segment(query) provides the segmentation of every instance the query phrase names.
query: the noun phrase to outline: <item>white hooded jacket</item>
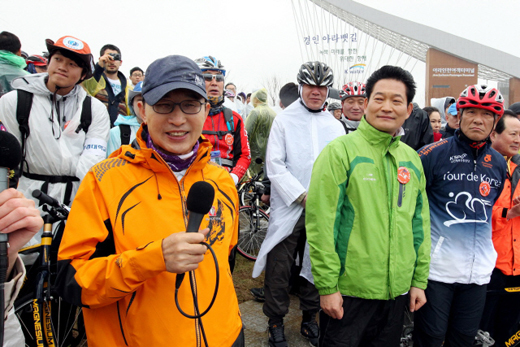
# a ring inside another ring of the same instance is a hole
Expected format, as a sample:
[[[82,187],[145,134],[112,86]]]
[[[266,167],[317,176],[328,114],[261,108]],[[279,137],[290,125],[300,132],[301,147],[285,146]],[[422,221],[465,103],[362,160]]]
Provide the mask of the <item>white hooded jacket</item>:
[[[271,129],[266,154],[266,166],[267,174],[271,182],[271,209],[270,220],[266,237],[262,245],[254,266],[253,277],[258,277],[265,268],[267,254],[279,243],[290,235],[302,213],[303,207],[295,202],[301,194],[306,192],[309,186],[314,163],[323,148],[330,142],[337,137],[345,134],[343,127],[338,125],[337,120],[328,112],[310,113],[302,104],[299,98],[277,116],[274,120]],[[307,279],[312,280],[310,269],[303,268],[302,273]],[[306,248],[303,264],[310,263],[304,260],[308,257],[308,244]]]
[[[22,77],[14,80],[12,84],[14,88],[24,90],[33,94],[32,106],[28,122],[30,130],[26,143],[26,160],[31,174],[51,176],[73,176],[81,180],[92,166],[106,158],[106,150],[110,127],[109,118],[106,108],[99,100],[91,97],[92,120],[87,133],[82,130],[75,133],[80,123],[83,100],[88,95],[81,86],[77,84],[67,96],[56,95],[59,114],[52,100],[53,93],[47,88],[45,82],[48,74],[36,74]],[[21,143],[21,135],[16,117],[17,103],[17,91],[15,90],[4,95],[0,100],[0,116],[1,120],[9,132],[16,136]],[[32,191],[41,188],[44,182],[21,176],[18,188],[26,197],[32,198]],[[66,184],[62,183],[48,184],[48,194],[62,202],[65,194]],[[76,194],[80,182],[74,182],[71,198]]]
[[[452,97],[448,96],[448,97],[435,98],[431,98],[430,103],[432,107],[436,107],[438,109],[441,116],[441,125],[442,129],[444,129],[447,123],[445,110],[448,105],[449,100],[450,101],[454,101],[455,103],[455,99]]]

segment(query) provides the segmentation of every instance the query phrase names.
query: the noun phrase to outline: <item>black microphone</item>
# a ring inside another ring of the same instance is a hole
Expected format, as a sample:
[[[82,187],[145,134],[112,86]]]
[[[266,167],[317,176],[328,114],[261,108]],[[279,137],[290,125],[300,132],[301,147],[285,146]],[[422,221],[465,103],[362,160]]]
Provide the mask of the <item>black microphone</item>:
[[[203,218],[210,210],[213,203],[215,192],[212,185],[203,181],[199,181],[192,185],[187,198],[187,208],[189,212],[188,219],[188,223],[186,232],[198,232]],[[183,280],[185,273],[177,274],[176,281],[176,288],[179,288]]]
[[[19,143],[15,136],[5,131],[0,131],[0,192],[1,192],[9,188],[9,175],[10,169],[16,168],[20,163],[22,156],[21,148]],[[0,233],[0,282],[2,286],[6,279],[8,264],[7,252],[8,246],[8,234]]]
[[[5,131],[0,131],[0,192],[1,192],[9,188],[9,183],[10,169],[15,169],[19,164],[22,158],[22,151],[19,143],[15,136]],[[0,320],[0,346],[3,346],[4,336],[4,321],[3,317],[5,316],[4,304],[5,300],[4,293],[4,289],[7,275],[8,263],[8,243],[9,239],[8,234],[0,233],[0,312],[2,312],[2,316]]]
[[[192,186],[188,194],[187,201],[187,208],[189,212],[188,221],[187,232],[198,232],[203,216],[209,212],[213,203],[215,192],[212,185],[204,181],[199,181]]]
[[[9,188],[9,170],[17,168],[22,158],[22,154],[20,144],[15,136],[5,131],[0,131],[0,192]]]

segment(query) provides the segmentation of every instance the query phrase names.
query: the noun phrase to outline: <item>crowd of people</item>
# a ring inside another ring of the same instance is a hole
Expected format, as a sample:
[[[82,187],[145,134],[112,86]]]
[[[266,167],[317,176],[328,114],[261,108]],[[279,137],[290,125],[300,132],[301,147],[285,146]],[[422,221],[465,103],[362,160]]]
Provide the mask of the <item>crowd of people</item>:
[[[0,32],[0,130],[13,134],[22,146],[22,163],[12,170],[12,188],[0,192],[0,232],[10,234],[8,280],[5,287],[5,346],[25,345],[12,308],[30,260],[18,256],[19,249],[40,243],[42,220],[31,194],[36,188],[72,207],[60,242],[56,287],[61,297],[82,308],[89,346],[245,346],[244,329],[233,283],[234,256],[239,233],[237,187],[248,171],[259,172],[264,164],[271,189],[261,197],[271,208],[268,230],[253,269],[254,278],[265,272],[264,286],[252,292],[264,302],[269,347],[287,347],[283,320],[289,309],[291,287],[297,283],[302,316],[301,333],[314,346],[399,346],[405,310],[415,312],[414,346],[472,346],[479,328],[489,332],[499,345],[505,345],[520,326],[520,295],[502,295],[504,288],[520,287],[520,198],[517,185],[520,174],[520,103],[506,109],[499,90],[483,85],[470,85],[457,96],[435,99],[422,110],[414,101],[416,86],[412,75],[398,66],[382,66],[365,81],[348,82],[339,92],[339,99],[332,98],[335,75],[330,67],[318,61],[301,64],[296,81],[280,88],[280,114],[269,108],[266,88],[246,95],[226,80],[226,66],[211,54],[194,60],[177,54],[157,59],[147,69],[131,68],[128,80],[121,70],[122,51],[112,43],[101,47],[97,64],[87,42],[71,36],[46,41],[47,54],[22,57],[21,42],[13,33]],[[197,232],[187,232],[193,212],[190,192],[203,180],[215,191]]]

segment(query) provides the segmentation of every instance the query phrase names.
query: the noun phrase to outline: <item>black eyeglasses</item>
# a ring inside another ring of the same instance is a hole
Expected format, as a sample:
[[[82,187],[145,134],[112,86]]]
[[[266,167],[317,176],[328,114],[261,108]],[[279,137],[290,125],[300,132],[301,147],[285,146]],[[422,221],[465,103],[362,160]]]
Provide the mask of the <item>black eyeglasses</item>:
[[[196,114],[201,111],[202,105],[206,105],[206,102],[202,102],[195,100],[186,100],[176,103],[171,101],[165,100],[159,102],[152,106],[155,112],[161,114],[167,114],[172,113],[178,104],[181,110],[186,114]]]
[[[210,82],[214,79],[217,81],[215,82],[223,82],[224,80],[224,76],[221,74],[215,74],[217,75],[209,74],[203,74],[205,81]]]

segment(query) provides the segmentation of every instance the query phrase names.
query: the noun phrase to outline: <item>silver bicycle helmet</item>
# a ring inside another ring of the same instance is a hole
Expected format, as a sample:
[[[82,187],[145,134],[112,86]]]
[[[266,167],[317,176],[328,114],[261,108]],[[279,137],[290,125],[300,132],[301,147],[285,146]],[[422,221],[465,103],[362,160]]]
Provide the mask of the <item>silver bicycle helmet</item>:
[[[304,84],[316,86],[322,86],[331,87],[333,83],[333,73],[332,69],[325,64],[321,62],[316,61],[314,62],[309,62],[302,64],[299,71],[297,76],[297,80],[300,85]]]
[[[195,62],[199,67],[202,71],[213,70],[219,71],[225,76],[226,71],[220,60],[216,59],[215,57],[209,56],[205,56],[203,57],[195,60]]]

